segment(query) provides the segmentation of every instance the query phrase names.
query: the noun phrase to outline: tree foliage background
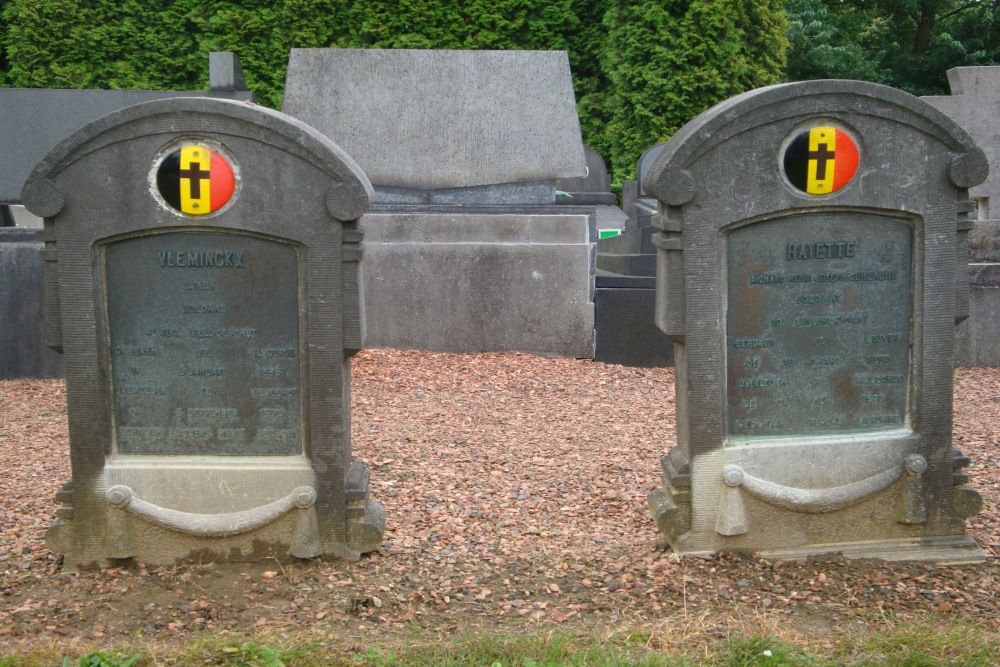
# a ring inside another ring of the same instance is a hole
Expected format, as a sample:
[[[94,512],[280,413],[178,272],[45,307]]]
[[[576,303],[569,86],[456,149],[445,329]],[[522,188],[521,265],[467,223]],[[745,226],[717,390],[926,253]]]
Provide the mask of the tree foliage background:
[[[698,113],[734,94],[779,81],[835,77],[878,81],[920,94],[947,92],[944,70],[957,65],[994,63],[1000,51],[997,0],[599,0],[166,0],[0,0],[0,86],[22,87],[207,90],[207,53],[231,50],[240,56],[248,83],[262,104],[279,108],[289,51],[293,47],[489,49],[560,49],[569,52],[584,140],[603,155],[619,181],[634,174],[635,163],[645,148],[665,140]]]

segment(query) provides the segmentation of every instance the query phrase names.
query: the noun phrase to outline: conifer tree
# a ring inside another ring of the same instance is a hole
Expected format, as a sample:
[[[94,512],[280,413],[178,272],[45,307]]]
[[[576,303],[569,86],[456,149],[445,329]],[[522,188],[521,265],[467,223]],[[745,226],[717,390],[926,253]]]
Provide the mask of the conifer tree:
[[[779,2],[772,0],[647,0],[639,2],[615,0],[609,8],[604,21],[607,34],[603,63],[611,90],[609,104],[611,108],[606,133],[611,149],[610,162],[616,181],[634,175],[636,162],[644,150],[667,139],[684,124],[709,107],[741,92],[778,82],[782,74],[786,43],[784,35],[785,23]]]

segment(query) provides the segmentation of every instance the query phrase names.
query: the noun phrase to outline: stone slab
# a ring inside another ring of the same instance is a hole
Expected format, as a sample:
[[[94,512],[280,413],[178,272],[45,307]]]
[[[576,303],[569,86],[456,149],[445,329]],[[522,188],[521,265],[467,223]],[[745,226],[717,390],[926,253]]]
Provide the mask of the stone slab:
[[[975,221],[969,233],[969,250],[970,262],[975,263],[1000,263],[1000,220],[994,219],[992,220],[979,220]]]
[[[430,50],[291,49],[282,110],[318,129],[355,157],[374,185],[430,189],[473,186],[584,176],[584,153],[567,54],[560,51],[452,51]]]
[[[594,353],[593,255],[594,217],[592,210],[554,207],[535,213],[503,213],[487,210],[455,212],[444,207],[436,211],[391,212],[377,206],[360,221],[365,233],[365,260],[362,267],[368,346],[455,352],[518,351],[546,355],[592,358]]]
[[[553,180],[546,180],[470,187],[435,189],[401,188],[386,186],[378,187],[375,192],[375,204],[381,204],[487,206],[508,205],[550,205],[556,203],[556,190]]]
[[[637,180],[627,180],[622,182],[621,205],[622,209],[627,217],[631,218],[634,214],[634,209],[639,197],[639,184]]]
[[[253,100],[252,94],[244,91],[126,91],[0,88],[0,155],[4,156],[0,164],[0,203],[20,203],[23,185],[32,168],[62,140],[85,125],[107,114],[141,102],[178,97],[211,97],[223,99]]]
[[[995,263],[981,264],[969,264],[970,274],[970,292],[969,317],[959,325],[956,333],[955,354],[955,367],[1000,367],[1000,347],[996,344],[1000,339],[1000,264]]]
[[[62,356],[45,346],[44,325],[44,288],[43,267],[38,255],[44,244],[38,239],[39,229],[0,228],[0,340],[0,379],[27,378],[57,378],[65,376],[65,367]]]
[[[639,367],[668,367],[673,365],[673,341],[656,327],[654,319],[655,299],[655,277],[649,277],[597,275],[596,280],[595,303],[595,323],[596,333],[595,360],[605,363]]]

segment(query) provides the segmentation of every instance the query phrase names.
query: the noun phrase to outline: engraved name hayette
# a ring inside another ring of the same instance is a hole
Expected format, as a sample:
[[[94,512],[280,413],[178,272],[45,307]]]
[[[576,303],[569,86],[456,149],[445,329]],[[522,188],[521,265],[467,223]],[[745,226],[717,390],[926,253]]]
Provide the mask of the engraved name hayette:
[[[246,252],[211,250],[179,251],[177,250],[157,251],[159,263],[162,268],[244,268],[246,264]]]
[[[834,259],[856,257],[857,240],[835,240],[833,241],[803,242],[791,242],[786,244],[786,259],[793,260]]]

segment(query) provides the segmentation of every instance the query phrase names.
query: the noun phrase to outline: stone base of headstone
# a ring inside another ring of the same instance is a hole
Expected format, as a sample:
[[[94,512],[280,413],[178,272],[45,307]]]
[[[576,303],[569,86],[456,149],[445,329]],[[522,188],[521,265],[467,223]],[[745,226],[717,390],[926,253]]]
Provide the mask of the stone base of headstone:
[[[659,530],[659,546],[686,555],[707,555],[721,552],[752,552],[771,559],[789,559],[838,554],[850,559],[878,559],[892,561],[981,562],[986,555],[974,539],[962,533],[962,519],[976,515],[982,509],[982,500],[962,471],[971,462],[955,448],[948,452],[941,470],[931,471],[923,456],[906,455],[901,448],[861,441],[847,446],[789,445],[773,450],[721,452],[700,459],[694,469],[676,445],[661,460],[661,486],[648,494],[648,505]],[[924,477],[948,478],[951,485],[954,533],[913,537],[922,531],[930,514],[940,511],[928,506],[924,488],[931,482]],[[832,468],[836,460],[844,484],[812,489],[811,478]],[[709,508],[692,505],[693,495],[717,495],[718,503]],[[808,455],[809,464],[788,464],[787,460],[804,461]],[[866,525],[880,525],[879,531],[862,529]],[[838,541],[840,535],[852,535],[853,539]]]
[[[599,362],[639,367],[668,367],[673,365],[673,342],[656,327],[653,316],[655,305],[655,277],[614,275],[598,272],[596,277],[595,308],[596,349],[594,359]]]
[[[38,258],[44,243],[37,239],[41,230],[6,227],[0,229],[0,320],[3,324],[0,328],[0,379],[27,378],[59,378],[64,376],[65,368],[62,356],[45,346],[44,323],[44,283],[42,262]]]
[[[103,549],[108,561],[132,559],[147,563],[170,563],[199,558],[219,562],[243,562],[267,559],[314,558],[328,553],[351,560],[380,547],[385,524],[384,506],[368,495],[368,470],[358,462],[351,462],[345,487],[346,511],[346,545],[334,545],[332,551],[325,546],[316,511],[317,493],[313,471],[306,464],[271,465],[265,470],[244,467],[253,463],[248,459],[206,471],[210,481],[184,474],[188,466],[117,466],[107,471],[103,493],[110,506],[106,511]],[[66,483],[55,496],[60,506],[55,524],[45,533],[46,546],[55,553],[72,554],[77,531],[73,482]],[[254,488],[252,497],[246,493],[218,495],[217,489]],[[290,494],[284,493],[290,479],[302,483]],[[201,511],[206,505],[220,510],[207,515]],[[141,499],[133,488],[143,488]],[[223,507],[219,498],[230,503]]]
[[[825,557],[840,557],[850,560],[878,560],[890,562],[924,562],[944,565],[953,564],[980,563],[984,560],[982,551],[971,537],[944,536],[939,538],[886,540],[871,542],[816,544],[797,549],[787,548],[755,551],[759,557],[774,561],[789,561],[809,559],[821,559]],[[685,555],[708,557],[715,552],[707,551],[700,553],[686,551]]]
[[[464,353],[491,351],[517,351],[545,355],[592,358],[594,353],[593,243],[596,222],[593,208],[549,207],[417,207],[413,208],[377,206],[360,220],[365,233],[365,259],[362,268],[368,346]]]

